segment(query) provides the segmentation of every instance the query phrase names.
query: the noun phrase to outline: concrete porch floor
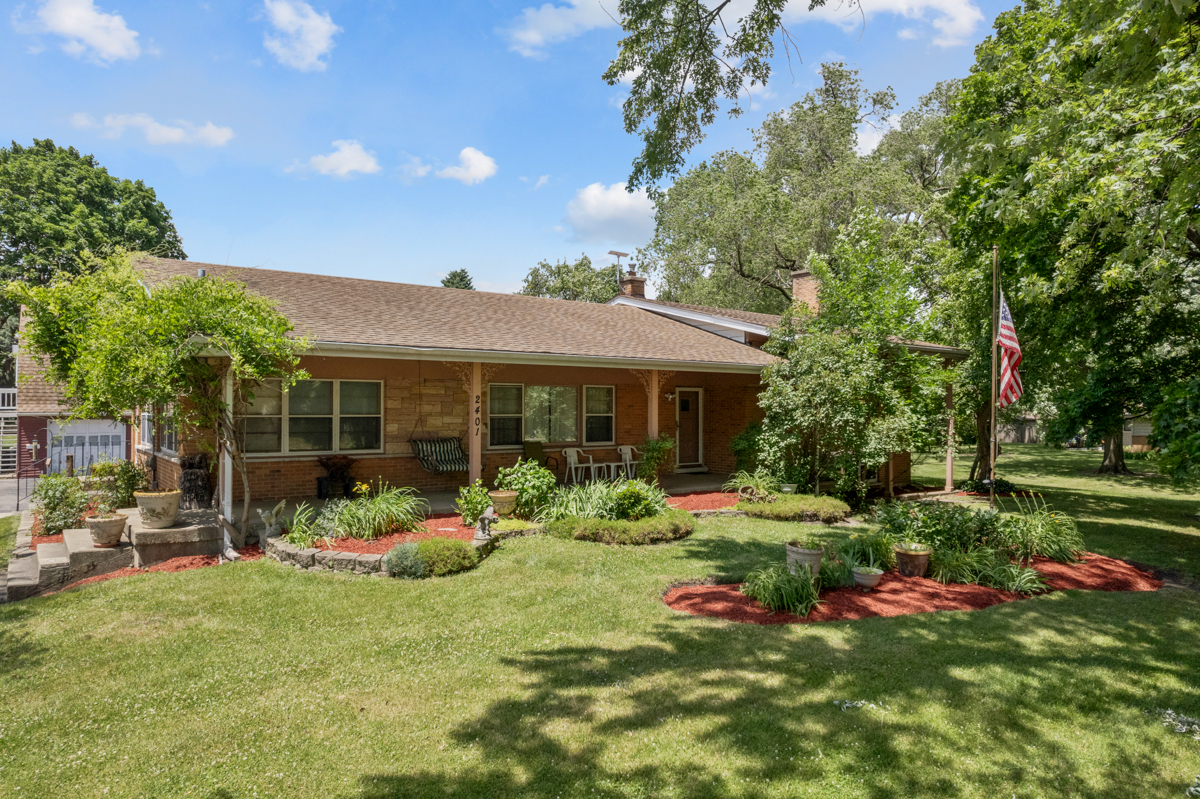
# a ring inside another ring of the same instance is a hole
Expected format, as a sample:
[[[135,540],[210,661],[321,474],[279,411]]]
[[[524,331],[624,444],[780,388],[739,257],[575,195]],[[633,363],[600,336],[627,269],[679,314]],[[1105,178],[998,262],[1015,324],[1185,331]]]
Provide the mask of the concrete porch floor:
[[[718,492],[729,476],[722,473],[701,473],[697,474],[671,474],[662,478],[662,485],[667,494],[674,495],[695,492]],[[458,491],[430,491],[417,494],[429,503],[429,514],[447,514],[456,512],[455,503],[458,497]],[[289,497],[282,516],[289,521],[297,508],[302,502],[319,512],[326,502],[313,496]],[[255,532],[263,527],[258,511],[270,511],[279,503],[279,499],[251,501],[250,509],[250,529]],[[233,506],[233,523],[240,523],[242,504],[238,500]]]

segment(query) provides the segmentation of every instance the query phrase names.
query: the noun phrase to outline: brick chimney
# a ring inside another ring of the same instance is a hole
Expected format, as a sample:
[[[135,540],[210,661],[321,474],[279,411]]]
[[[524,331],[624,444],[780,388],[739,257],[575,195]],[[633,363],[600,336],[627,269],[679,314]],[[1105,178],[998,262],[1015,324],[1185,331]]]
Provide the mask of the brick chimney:
[[[632,264],[627,274],[619,280],[622,296],[634,298],[645,298],[645,289],[646,277],[636,275],[635,269]]]
[[[816,277],[807,269],[801,269],[792,272],[792,290],[794,303],[807,305],[814,315],[818,313],[819,307],[818,289],[819,283]]]

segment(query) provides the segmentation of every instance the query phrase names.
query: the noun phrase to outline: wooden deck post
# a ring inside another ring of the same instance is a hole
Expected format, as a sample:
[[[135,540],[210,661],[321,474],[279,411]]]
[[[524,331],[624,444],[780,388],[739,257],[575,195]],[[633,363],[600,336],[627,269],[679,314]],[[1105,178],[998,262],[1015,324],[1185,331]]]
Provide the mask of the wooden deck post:
[[[658,400],[659,386],[659,370],[650,370],[650,377],[648,389],[648,437],[652,439],[658,437],[659,433],[659,404]]]
[[[480,362],[472,362],[471,367],[471,382],[470,393],[471,413],[469,437],[469,480],[470,484],[481,478],[482,472],[482,367]]]
[[[945,490],[951,492],[954,488],[954,464],[955,442],[955,429],[953,413],[953,385],[947,382],[945,392],[945,406],[948,412],[948,436],[946,458]]]

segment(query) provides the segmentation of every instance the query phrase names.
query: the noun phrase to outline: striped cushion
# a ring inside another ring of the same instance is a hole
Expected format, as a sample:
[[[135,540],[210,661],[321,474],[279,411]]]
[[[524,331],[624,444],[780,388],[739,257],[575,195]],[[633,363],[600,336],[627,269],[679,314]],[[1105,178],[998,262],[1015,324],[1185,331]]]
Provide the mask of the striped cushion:
[[[453,438],[438,438],[436,439],[412,440],[410,444],[420,464],[428,471],[436,473],[459,472],[469,472],[469,463],[460,440]]]

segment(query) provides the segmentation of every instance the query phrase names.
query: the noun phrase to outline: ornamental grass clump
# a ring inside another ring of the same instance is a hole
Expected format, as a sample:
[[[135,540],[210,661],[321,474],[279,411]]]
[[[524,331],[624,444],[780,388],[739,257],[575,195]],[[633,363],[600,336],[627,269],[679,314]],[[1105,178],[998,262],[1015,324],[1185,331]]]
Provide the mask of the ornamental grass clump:
[[[1034,499],[1025,501],[1014,499],[1019,514],[1008,518],[1001,531],[1014,542],[1019,542],[1020,557],[1028,560],[1035,556],[1041,556],[1063,563],[1075,563],[1079,561],[1084,549],[1084,541],[1074,520],[1062,512],[1051,510],[1045,500]]]
[[[336,526],[343,537],[371,540],[393,532],[415,532],[423,529],[423,522],[429,506],[425,500],[417,496],[414,488],[395,488],[381,480],[370,493],[345,502],[338,507]]]
[[[723,491],[737,493],[743,500],[751,502],[766,502],[773,501],[780,490],[780,481],[762,468],[752,472],[743,470],[736,472],[723,486]]]
[[[748,574],[740,588],[743,594],[758,602],[772,612],[789,612],[805,618],[820,603],[818,581],[805,569],[800,569],[795,575],[784,565],[775,565],[766,568],[753,571]]]
[[[615,481],[600,481],[563,487],[556,490],[536,517],[540,521],[547,522],[573,517],[586,519],[623,520],[635,520],[654,517],[669,511],[668,495],[657,486],[640,480],[626,480],[622,478]]]

